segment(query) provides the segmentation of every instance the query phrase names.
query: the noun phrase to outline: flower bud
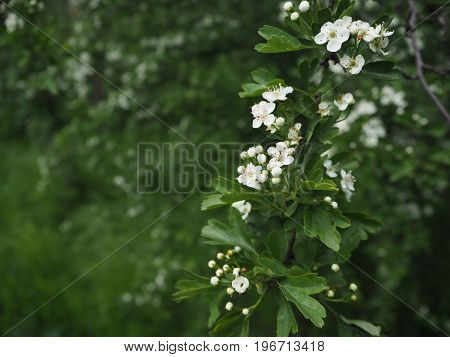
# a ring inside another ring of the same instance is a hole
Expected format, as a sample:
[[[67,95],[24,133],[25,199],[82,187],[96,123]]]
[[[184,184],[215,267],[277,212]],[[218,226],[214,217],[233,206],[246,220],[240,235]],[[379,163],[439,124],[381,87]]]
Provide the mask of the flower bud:
[[[221,269],[217,269],[216,272],[216,276],[221,277],[223,275],[224,271]]]
[[[331,204],[332,200],[332,198],[328,196],[324,198],[324,202]]]
[[[261,174],[259,177],[258,181],[261,183],[265,183],[266,182],[268,178],[266,174]]]
[[[232,287],[228,287],[226,290],[226,292],[228,295],[232,295],[234,293],[234,289]]]
[[[335,209],[339,208],[338,207],[338,203],[334,201],[332,203],[331,201],[331,206]]]
[[[257,159],[260,164],[264,164],[265,163],[267,158],[266,159],[266,155],[262,154],[259,154],[257,157]]]
[[[349,288],[350,290],[355,292],[356,291],[358,290],[358,286],[354,283],[351,283],[349,286]]]
[[[271,179],[273,180],[271,180],[273,184],[277,185],[278,184],[281,182],[281,179],[277,177],[273,178]]]
[[[244,308],[243,310],[242,308],[242,314],[244,315],[248,315],[249,313],[249,309],[248,308]]]
[[[240,155],[241,159],[245,159],[248,158],[248,153],[246,151],[242,151]]]
[[[255,149],[257,154],[261,154],[264,150],[262,146],[260,145],[256,146]]]
[[[234,250],[236,253],[240,253],[241,251],[241,247],[240,246],[236,246],[235,245]]]
[[[220,252],[220,253],[217,254],[217,259],[219,260],[223,260],[225,256],[224,255],[224,254]]]
[[[275,120],[277,121],[275,122],[277,126],[281,127],[282,126],[285,124],[285,119],[283,117],[279,117]]]
[[[240,166],[237,168],[237,172],[240,174],[241,174],[245,171],[245,167],[244,166]]]
[[[253,147],[252,147],[248,149],[247,152],[248,156],[251,157],[255,157],[256,155],[256,149]]]
[[[232,274],[237,277],[238,275],[239,277],[240,272],[240,268],[234,268]]]
[[[274,167],[271,171],[272,176],[277,177],[281,176],[282,172],[282,169],[279,167]]]
[[[293,21],[295,21],[299,19],[299,14],[298,12],[294,12],[290,15],[290,19]]]
[[[338,272],[340,270],[340,266],[337,264],[332,264],[331,266],[331,270],[334,272]]]
[[[228,264],[224,264],[226,265],[223,265],[222,269],[225,273],[226,272],[230,271],[230,268]]]
[[[218,285],[220,280],[219,279],[217,276],[212,276],[214,277],[211,277],[210,281],[211,285],[216,286]]]
[[[231,311],[233,307],[233,303],[231,302],[227,302],[225,306],[225,308],[227,311]]]
[[[213,268],[215,268],[216,264],[216,262],[214,260],[210,260],[208,263],[208,267],[212,269]]]
[[[327,293],[327,297],[332,298],[336,295],[335,294],[333,290],[329,290]]]
[[[302,1],[299,6],[299,11],[303,13],[305,13],[310,10],[310,5],[308,1]]]
[[[352,296],[351,294],[351,300],[355,302],[355,301],[359,300],[358,299],[357,295],[353,294]]]
[[[289,2],[284,3],[283,7],[285,11],[291,11],[293,8],[293,3],[291,1],[287,1]]]

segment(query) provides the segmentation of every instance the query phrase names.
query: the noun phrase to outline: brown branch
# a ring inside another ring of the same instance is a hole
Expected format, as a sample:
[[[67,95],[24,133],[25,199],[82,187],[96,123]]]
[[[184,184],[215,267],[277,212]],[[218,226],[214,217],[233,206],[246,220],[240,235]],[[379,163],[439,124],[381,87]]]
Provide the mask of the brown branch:
[[[285,259],[285,263],[286,265],[290,265],[293,261],[295,261],[294,247],[296,238],[296,229],[294,228],[292,232],[291,236],[288,243],[288,247]]]
[[[416,32],[416,25],[418,13],[415,5],[413,0],[408,0],[410,11],[410,15],[408,23],[410,30],[408,31],[408,35],[411,39],[415,60],[417,76],[421,85],[427,94],[434,103],[437,108],[444,118],[450,125],[450,116],[448,112],[442,103],[432,90],[424,75],[424,69],[426,66],[423,60],[422,55],[419,48],[418,43]]]

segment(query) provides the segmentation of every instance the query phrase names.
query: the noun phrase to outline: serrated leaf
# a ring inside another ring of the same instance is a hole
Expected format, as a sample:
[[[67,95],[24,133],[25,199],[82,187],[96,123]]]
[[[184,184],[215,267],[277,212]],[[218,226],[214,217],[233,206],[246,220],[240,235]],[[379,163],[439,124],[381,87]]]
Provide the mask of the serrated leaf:
[[[208,291],[214,287],[207,281],[189,280],[181,280],[176,283],[176,287],[179,291],[175,292],[172,296],[175,301],[179,302],[183,300],[191,298],[199,294],[204,293]]]
[[[295,51],[303,49],[314,48],[318,46],[311,44],[302,44],[297,38],[290,34],[278,28],[272,26],[264,25],[258,32],[261,36],[267,40],[267,43],[261,43],[255,46],[255,50],[262,53],[275,53]]]
[[[341,234],[336,230],[336,225],[332,217],[327,211],[322,208],[318,206],[314,206],[304,210],[304,226],[305,234],[311,237],[317,237],[328,247],[334,251],[339,251],[339,247],[341,239]]]
[[[277,337],[289,337],[290,333],[295,334],[298,332],[298,325],[296,321],[295,316],[292,310],[291,304],[287,301],[283,295],[281,295],[278,300],[278,304],[279,304],[278,308],[277,317]]]
[[[223,194],[212,194],[214,195],[209,195],[204,198],[201,204],[201,210],[203,211],[211,209],[213,209],[228,205],[230,203],[223,202],[222,200]]]
[[[241,312],[236,311],[226,315],[217,321],[213,328],[209,334],[212,337],[230,337],[243,336],[248,335],[249,326],[248,321],[249,317],[244,317]]]
[[[202,228],[201,232],[201,236],[206,238],[206,244],[217,245],[241,246],[244,249],[255,254],[257,254],[251,243],[240,214],[236,209],[232,209],[230,215],[230,221],[228,225],[218,220],[214,219],[209,220],[207,225]]]
[[[280,277],[288,275],[288,268],[285,266],[280,262],[274,259],[266,257],[259,257],[256,262],[257,266],[259,269],[259,271],[266,275],[270,277]]]
[[[316,327],[321,327],[325,324],[323,320],[326,316],[325,308],[316,300],[308,295],[317,294],[324,290],[326,286],[325,279],[317,276],[317,274],[305,274],[301,275],[288,277],[279,282],[280,288],[284,296],[296,306],[305,318],[309,319]]]

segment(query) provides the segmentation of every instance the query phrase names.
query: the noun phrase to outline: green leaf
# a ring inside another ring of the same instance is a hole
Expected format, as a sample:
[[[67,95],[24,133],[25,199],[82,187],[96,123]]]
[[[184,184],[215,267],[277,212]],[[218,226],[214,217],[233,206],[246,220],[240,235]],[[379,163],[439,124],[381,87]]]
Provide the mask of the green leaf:
[[[244,317],[240,311],[236,311],[226,315],[217,321],[213,329],[209,333],[211,337],[227,337],[244,336],[248,336],[249,326],[249,317]]]
[[[256,262],[257,266],[258,269],[254,269],[270,277],[279,277],[288,275],[289,269],[280,262],[274,259],[266,257],[259,257]]]
[[[252,77],[255,82],[259,84],[266,85],[267,83],[276,79],[276,77],[269,71],[266,69],[260,68],[256,70],[251,72]]]
[[[378,79],[387,80],[397,80],[402,78],[401,74],[398,70],[394,68],[394,62],[390,61],[379,61],[375,62],[372,62],[365,65],[362,73],[367,76]]]
[[[320,191],[334,191],[334,192],[338,191],[338,189],[333,181],[329,180],[323,180],[319,182],[307,181],[303,181],[302,186],[303,190]]]
[[[187,299],[191,298],[197,295],[208,291],[214,287],[208,281],[188,280],[181,280],[176,283],[176,287],[179,291],[175,292],[173,295],[173,299],[178,302]]]
[[[355,4],[356,3],[352,0],[340,0],[338,3],[336,10],[336,18],[340,18],[349,14],[353,8]]]
[[[295,316],[292,310],[291,304],[285,299],[285,297],[281,295],[278,299],[278,304],[279,304],[278,308],[277,319],[277,337],[289,337],[290,333],[294,334],[298,333],[298,325],[296,321]]]
[[[201,210],[203,211],[211,209],[213,209],[228,205],[228,203],[222,201],[223,194],[212,194],[214,195],[209,195],[204,198],[201,204]]]
[[[272,231],[264,238],[264,242],[271,255],[276,259],[281,260],[284,258],[286,253],[288,242],[285,231]]]
[[[214,297],[210,303],[208,325],[208,327],[212,327],[219,317],[221,312],[220,309],[222,301],[224,297],[224,293],[220,293],[222,294],[218,294],[215,298]]]
[[[279,282],[280,288],[284,296],[296,306],[305,318],[309,319],[314,325],[320,328],[325,324],[323,320],[326,316],[326,310],[318,301],[308,295],[317,294],[324,290],[326,286],[325,279],[317,276],[317,274],[309,274],[288,277]]]
[[[381,327],[373,325],[373,324],[366,321],[360,320],[356,320],[348,319],[341,315],[341,318],[346,324],[356,326],[364,331],[370,335],[373,336],[379,337],[381,332]]]
[[[218,220],[214,219],[209,220],[207,225],[202,228],[201,232],[201,236],[206,238],[206,244],[217,245],[226,245],[233,246],[237,245],[250,252],[257,254],[251,243],[241,217],[238,211],[232,208],[230,215],[230,223],[226,224]]]
[[[291,217],[295,212],[298,206],[299,202],[294,202],[285,210],[284,215],[287,217]]]
[[[341,234],[336,230],[335,216],[331,214],[326,210],[318,206],[314,206],[304,210],[304,230],[306,235],[310,237],[317,237],[328,247],[334,251],[339,251],[339,247],[341,239]]]
[[[261,43],[255,46],[255,48],[258,52],[265,53],[275,53],[295,51],[303,49],[314,48],[318,46],[311,44],[302,44],[297,38],[290,34],[278,28],[272,26],[264,25],[258,32],[263,38],[267,40],[267,43]]]

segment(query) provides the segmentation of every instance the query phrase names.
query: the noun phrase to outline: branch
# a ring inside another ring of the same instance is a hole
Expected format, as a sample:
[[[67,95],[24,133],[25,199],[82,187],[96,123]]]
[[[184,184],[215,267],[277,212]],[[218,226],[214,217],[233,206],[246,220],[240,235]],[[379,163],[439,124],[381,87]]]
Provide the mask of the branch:
[[[417,73],[417,76],[424,90],[434,103],[437,108],[444,118],[450,125],[450,116],[448,112],[442,103],[432,90],[424,75],[424,68],[427,67],[424,62],[418,44],[416,33],[416,23],[418,14],[417,9],[415,5],[413,0],[408,0],[410,11],[410,15],[408,23],[410,30],[408,33],[408,35],[411,39],[414,54]]]
[[[291,236],[288,243],[288,247],[285,259],[285,264],[288,265],[294,261],[295,259],[294,248],[296,237],[296,229],[294,228],[292,232]]]

